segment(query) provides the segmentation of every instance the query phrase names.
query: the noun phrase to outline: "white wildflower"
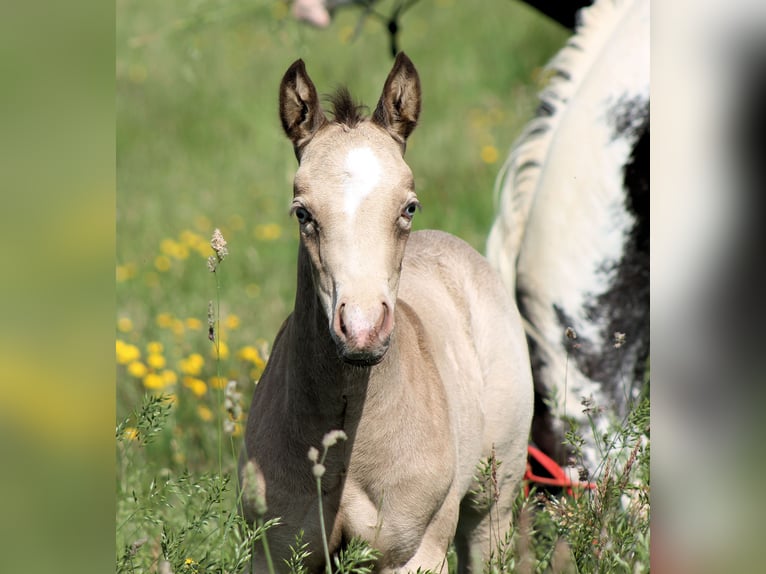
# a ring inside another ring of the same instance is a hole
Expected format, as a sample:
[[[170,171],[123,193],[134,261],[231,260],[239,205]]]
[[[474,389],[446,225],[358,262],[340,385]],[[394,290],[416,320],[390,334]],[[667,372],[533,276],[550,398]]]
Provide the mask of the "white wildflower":
[[[338,440],[347,440],[347,436],[344,431],[340,430],[333,430],[325,434],[322,441],[322,444],[325,449],[328,449],[336,444]]]

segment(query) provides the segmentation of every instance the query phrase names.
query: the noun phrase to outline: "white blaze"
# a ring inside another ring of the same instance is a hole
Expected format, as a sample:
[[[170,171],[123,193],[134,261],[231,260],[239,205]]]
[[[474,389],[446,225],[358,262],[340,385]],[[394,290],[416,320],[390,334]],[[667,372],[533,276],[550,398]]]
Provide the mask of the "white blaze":
[[[382,173],[381,164],[371,149],[367,147],[363,147],[350,150],[344,164],[346,179],[344,186],[344,210],[351,218],[365,197],[371,193],[379,183]]]

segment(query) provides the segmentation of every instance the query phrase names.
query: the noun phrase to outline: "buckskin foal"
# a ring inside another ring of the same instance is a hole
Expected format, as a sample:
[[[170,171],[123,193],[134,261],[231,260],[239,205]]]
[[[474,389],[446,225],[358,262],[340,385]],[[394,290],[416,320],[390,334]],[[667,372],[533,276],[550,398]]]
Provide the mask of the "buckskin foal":
[[[324,566],[316,485],[307,453],[329,430],[342,429],[349,438],[328,450],[322,482],[322,504],[331,553],[353,537],[362,537],[383,554],[375,567],[379,572],[414,571],[420,568],[446,573],[445,555],[454,537],[461,571],[479,571],[491,548],[490,526],[503,532],[510,526],[512,501],[525,469],[533,397],[528,352],[517,308],[486,261],[463,241],[440,231],[409,232],[418,206],[411,171],[403,159],[405,143],[416,124],[420,109],[420,81],[414,65],[403,53],[398,55],[372,117],[367,119],[343,88],[332,98],[334,119],[328,121],[301,59],[286,71],[280,87],[280,117],[299,161],[291,210],[300,225],[296,305],[277,335],[269,362],[253,396],[239,468],[243,484],[242,511],[247,519],[281,517],[281,524],[267,532],[275,567],[282,571],[296,532],[302,529],[310,546],[309,571],[320,572]],[[489,512],[486,496],[474,496],[476,465],[493,453],[501,464],[497,470],[499,497]],[[251,566],[256,573],[266,572],[265,559],[257,551]]]

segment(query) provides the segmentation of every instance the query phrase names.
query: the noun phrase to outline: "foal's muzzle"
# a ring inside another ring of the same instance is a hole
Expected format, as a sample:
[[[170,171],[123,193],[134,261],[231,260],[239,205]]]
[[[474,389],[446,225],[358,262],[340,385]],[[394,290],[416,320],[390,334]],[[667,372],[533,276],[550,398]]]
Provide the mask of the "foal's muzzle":
[[[371,366],[379,363],[385,355],[388,349],[394,324],[393,310],[391,304],[385,299],[366,305],[357,303],[347,300],[341,300],[335,310],[332,326],[332,334],[337,346],[340,357],[347,363],[364,366]]]

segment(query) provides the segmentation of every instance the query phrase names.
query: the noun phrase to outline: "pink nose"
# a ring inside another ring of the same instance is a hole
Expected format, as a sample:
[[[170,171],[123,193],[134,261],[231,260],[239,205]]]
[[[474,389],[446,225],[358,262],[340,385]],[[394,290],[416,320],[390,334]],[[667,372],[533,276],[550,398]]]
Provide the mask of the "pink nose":
[[[380,361],[387,350],[394,323],[390,305],[385,301],[366,307],[350,302],[343,301],[337,307],[333,324],[334,335],[341,355],[346,361],[370,364],[374,364]]]

